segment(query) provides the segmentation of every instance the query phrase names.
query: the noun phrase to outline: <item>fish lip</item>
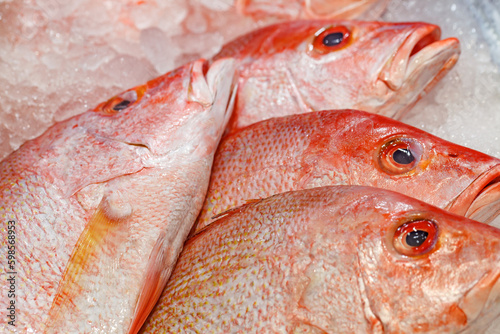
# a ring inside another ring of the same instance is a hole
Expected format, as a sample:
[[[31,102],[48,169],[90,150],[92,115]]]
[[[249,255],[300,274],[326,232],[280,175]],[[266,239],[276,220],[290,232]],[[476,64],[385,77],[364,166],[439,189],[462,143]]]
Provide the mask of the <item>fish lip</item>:
[[[471,219],[485,223],[489,223],[497,216],[500,214],[500,164],[497,164],[483,173],[478,177],[463,191],[457,197],[454,201],[447,206],[447,210],[460,215],[463,215]]]
[[[483,320],[486,318],[491,319],[495,318],[500,312],[499,307],[492,307],[492,305],[500,303],[500,268],[497,268],[487,273],[477,281],[471,289],[462,297],[457,306],[463,311],[467,318],[467,323],[470,324],[475,320],[479,318]],[[489,323],[489,321],[484,321],[484,323]]]
[[[441,32],[439,27],[431,24],[420,25],[411,32],[401,44],[393,55],[386,63],[379,74],[378,79],[384,83],[391,91],[396,91],[402,88],[409,79],[423,73],[424,69],[431,72],[427,77],[429,78],[428,82],[417,82],[423,87],[417,87],[418,90],[429,90],[432,83],[436,83],[451,69],[458,59],[458,56],[460,52],[459,41],[455,38],[440,39]]]

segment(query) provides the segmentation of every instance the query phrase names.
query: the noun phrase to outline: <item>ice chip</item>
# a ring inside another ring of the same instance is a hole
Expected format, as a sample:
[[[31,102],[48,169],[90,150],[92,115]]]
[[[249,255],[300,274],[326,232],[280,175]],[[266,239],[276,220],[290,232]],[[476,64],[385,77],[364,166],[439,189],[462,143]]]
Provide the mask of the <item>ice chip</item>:
[[[158,73],[164,73],[174,68],[174,60],[181,51],[163,31],[157,28],[147,28],[149,29],[142,30],[140,34],[140,45],[145,54],[146,58],[152,63]]]

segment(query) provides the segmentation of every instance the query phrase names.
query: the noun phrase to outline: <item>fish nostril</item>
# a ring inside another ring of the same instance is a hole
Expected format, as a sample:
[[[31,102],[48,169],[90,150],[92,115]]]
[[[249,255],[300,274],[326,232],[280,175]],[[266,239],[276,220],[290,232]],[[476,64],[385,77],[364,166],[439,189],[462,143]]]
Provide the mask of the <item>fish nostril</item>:
[[[459,156],[458,155],[457,153],[449,153],[448,156],[451,157],[455,158]]]

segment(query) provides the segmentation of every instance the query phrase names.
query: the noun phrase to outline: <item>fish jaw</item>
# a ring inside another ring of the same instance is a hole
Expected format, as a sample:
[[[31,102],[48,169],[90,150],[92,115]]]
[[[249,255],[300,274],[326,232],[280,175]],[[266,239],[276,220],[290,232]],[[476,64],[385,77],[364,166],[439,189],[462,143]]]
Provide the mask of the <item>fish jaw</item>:
[[[387,61],[379,73],[374,85],[383,95],[373,99],[368,99],[360,102],[355,108],[372,112],[393,118],[399,119],[423,96],[433,88],[453,67],[457,61],[460,54],[460,44],[456,38],[440,39],[441,32],[438,26],[427,24],[422,24],[417,26],[395,50],[393,54]]]
[[[460,54],[460,48],[459,41],[455,38],[440,39],[440,28],[433,25],[424,25],[415,29],[398,48],[394,54],[385,64],[378,77],[379,82],[387,86],[389,94],[393,95],[378,109],[377,113],[386,116],[399,119],[423,96],[433,88],[455,65]],[[370,111],[371,110],[358,104],[359,109]]]
[[[486,223],[489,223],[495,219],[500,213],[500,165],[499,163],[480,175],[462,192],[458,195],[456,199],[449,204],[446,209],[457,214],[463,215],[469,218]]]

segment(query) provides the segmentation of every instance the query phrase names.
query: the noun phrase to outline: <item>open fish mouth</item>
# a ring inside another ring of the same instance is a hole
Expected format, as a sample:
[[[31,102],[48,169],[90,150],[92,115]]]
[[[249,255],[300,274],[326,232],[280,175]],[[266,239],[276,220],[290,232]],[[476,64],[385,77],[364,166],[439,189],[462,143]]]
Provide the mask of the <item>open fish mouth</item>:
[[[458,196],[449,206],[447,210],[457,214],[463,215],[471,219],[485,223],[489,223],[495,219],[500,213],[500,165],[496,165],[481,175]]]
[[[460,53],[460,48],[459,41],[455,38],[448,38],[440,41],[441,32],[439,26],[423,24],[410,33],[390,59],[386,63],[380,73],[378,78],[392,91],[398,91],[397,95],[400,100],[393,102],[402,105],[398,112],[394,115],[387,115],[395,118],[400,118],[420,97],[424,95],[440,81],[443,76],[447,74],[457,61]]]

